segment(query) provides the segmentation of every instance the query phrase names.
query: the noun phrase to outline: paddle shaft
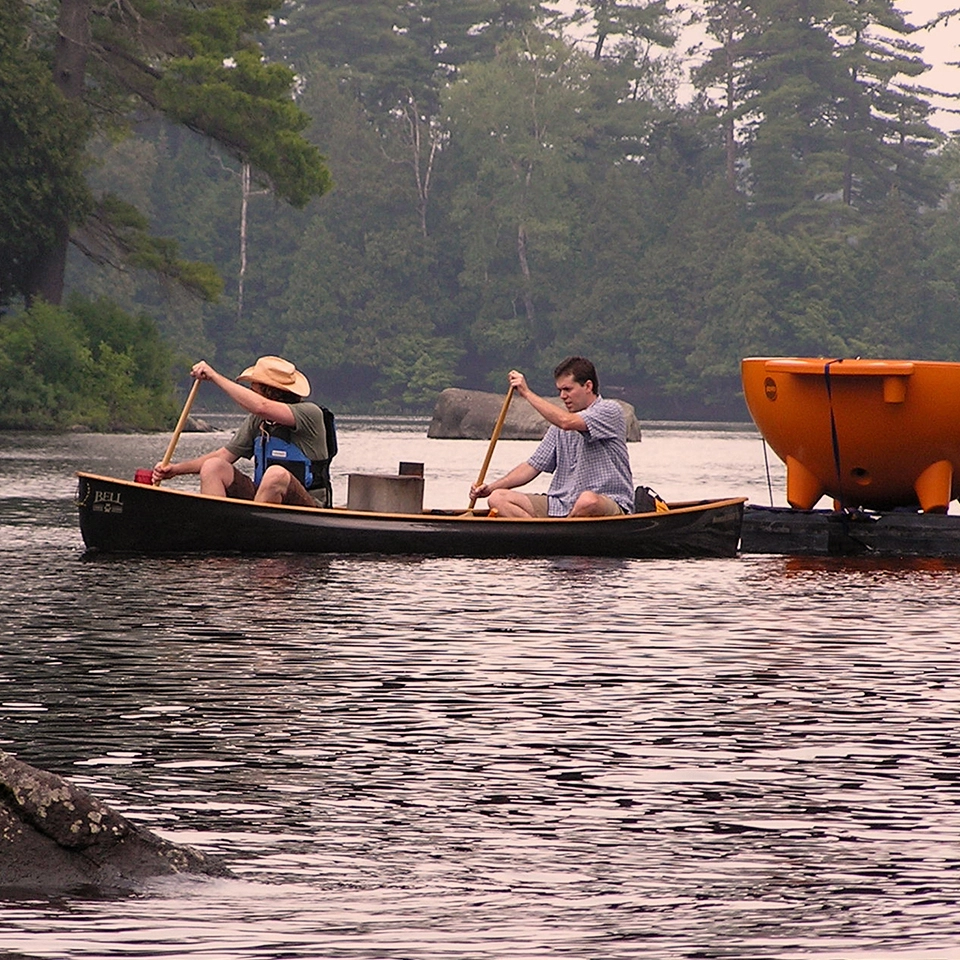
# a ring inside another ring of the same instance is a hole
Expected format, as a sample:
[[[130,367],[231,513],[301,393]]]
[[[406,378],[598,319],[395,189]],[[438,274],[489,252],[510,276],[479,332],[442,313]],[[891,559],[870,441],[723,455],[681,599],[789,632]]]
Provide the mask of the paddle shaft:
[[[201,382],[198,378],[195,380],[186,400],[179,419],[161,462],[162,467],[168,465],[172,458],[180,436],[185,426],[191,408]]]
[[[511,385],[506,393],[499,416],[494,427],[486,455],[475,485],[480,486],[483,482],[492,457],[493,452],[506,418],[508,410],[515,388]],[[477,497],[472,497],[467,511],[473,511]]]

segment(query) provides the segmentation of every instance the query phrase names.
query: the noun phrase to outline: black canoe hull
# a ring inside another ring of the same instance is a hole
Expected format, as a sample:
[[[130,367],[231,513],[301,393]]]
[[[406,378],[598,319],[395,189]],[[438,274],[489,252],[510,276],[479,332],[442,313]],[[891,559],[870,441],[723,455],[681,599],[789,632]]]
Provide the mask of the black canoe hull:
[[[736,498],[679,505],[665,513],[568,520],[502,519],[437,511],[414,515],[292,507],[231,500],[79,472],[78,504],[80,529],[87,550],[110,553],[275,552],[413,554],[443,556],[602,556],[648,558],[727,557],[737,555],[745,500]]]

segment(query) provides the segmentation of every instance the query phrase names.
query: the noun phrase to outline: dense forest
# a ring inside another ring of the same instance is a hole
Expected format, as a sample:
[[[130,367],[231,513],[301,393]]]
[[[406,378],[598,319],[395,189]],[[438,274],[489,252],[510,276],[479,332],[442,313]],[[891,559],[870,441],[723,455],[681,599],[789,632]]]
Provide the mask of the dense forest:
[[[7,377],[30,361],[44,325],[70,331],[78,370],[101,398],[109,392],[104,367],[123,359],[128,378],[115,389],[138,410],[148,389],[162,418],[175,417],[169,386],[200,356],[232,373],[266,352],[289,356],[310,376],[322,401],[342,411],[426,412],[448,385],[501,391],[507,369],[518,366],[543,390],[561,356],[580,352],[596,361],[605,392],[634,402],[641,418],[740,418],[739,360],[756,354],[960,358],[960,143],[932,125],[931,92],[924,87],[923,24],[908,23],[890,0],[702,0],[677,13],[667,0],[300,0],[283,4],[205,0],[188,16],[174,0],[121,2],[92,20],[90,65],[82,92],[60,97],[42,73],[56,63],[55,27],[68,6],[98,13],[88,0],[43,4],[0,0],[0,135],[16,126],[24,152],[5,151],[0,211],[13,234],[0,240],[0,400],[10,426],[57,400],[55,359],[28,384]],[[68,420],[145,426],[141,417],[76,402]],[[140,50],[150,16],[177,40]],[[138,18],[139,31],[107,72],[122,31]],[[698,20],[694,50],[681,43],[691,15]]]

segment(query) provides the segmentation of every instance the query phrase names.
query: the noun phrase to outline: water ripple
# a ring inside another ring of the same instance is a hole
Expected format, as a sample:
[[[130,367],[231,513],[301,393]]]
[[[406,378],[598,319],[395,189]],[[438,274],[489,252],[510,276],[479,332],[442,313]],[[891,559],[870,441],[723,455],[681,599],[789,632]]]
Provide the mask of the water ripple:
[[[0,502],[0,577],[7,601],[0,629],[0,740],[23,759],[68,775],[152,830],[228,858],[236,880],[164,879],[127,898],[66,897],[7,900],[0,916],[0,952],[58,957],[522,958],[777,958],[953,960],[960,937],[960,634],[960,566],[951,563],[752,559],[704,561],[496,560],[331,557],[82,559],[62,501],[37,504]]]

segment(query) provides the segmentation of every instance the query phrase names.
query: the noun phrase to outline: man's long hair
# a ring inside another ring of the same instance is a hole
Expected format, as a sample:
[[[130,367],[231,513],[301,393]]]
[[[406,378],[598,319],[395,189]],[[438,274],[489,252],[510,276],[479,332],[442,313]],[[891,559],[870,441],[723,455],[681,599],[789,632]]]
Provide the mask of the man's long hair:
[[[302,398],[296,394],[268,384],[259,383],[261,395],[268,399],[289,404],[293,404],[301,402]]]
[[[591,361],[579,356],[572,356],[563,360],[554,370],[554,378],[559,379],[564,376],[571,375],[577,383],[584,386],[588,379],[592,382],[594,394],[599,395],[599,384],[595,367]]]

